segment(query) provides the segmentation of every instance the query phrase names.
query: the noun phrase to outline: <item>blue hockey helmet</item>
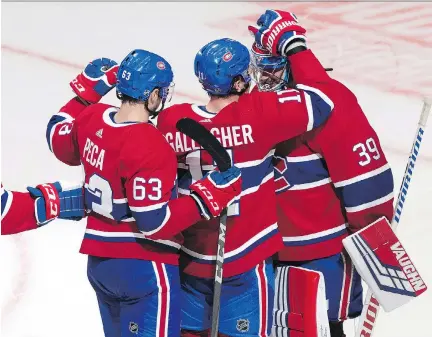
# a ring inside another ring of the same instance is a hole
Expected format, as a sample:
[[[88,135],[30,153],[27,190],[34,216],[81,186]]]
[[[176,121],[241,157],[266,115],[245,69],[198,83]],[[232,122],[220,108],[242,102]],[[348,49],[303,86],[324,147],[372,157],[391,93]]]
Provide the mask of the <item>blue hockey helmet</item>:
[[[251,49],[251,76],[260,91],[274,91],[282,89],[288,85],[290,72],[288,60],[284,57],[272,55],[268,50],[254,43]]]
[[[232,90],[233,80],[240,75],[246,83],[250,83],[250,77],[248,71],[250,60],[250,55],[247,47],[237,41],[227,38],[211,41],[199,50],[195,58],[194,65],[195,74],[198,78],[203,87],[209,94],[220,96],[231,94]]]
[[[156,88],[160,89],[159,95],[162,99],[163,104],[171,99],[174,90],[173,73],[170,65],[165,59],[158,55],[145,50],[137,49],[129,53],[121,63],[118,71],[116,88],[118,96],[125,95],[141,101],[147,101],[152,91]]]

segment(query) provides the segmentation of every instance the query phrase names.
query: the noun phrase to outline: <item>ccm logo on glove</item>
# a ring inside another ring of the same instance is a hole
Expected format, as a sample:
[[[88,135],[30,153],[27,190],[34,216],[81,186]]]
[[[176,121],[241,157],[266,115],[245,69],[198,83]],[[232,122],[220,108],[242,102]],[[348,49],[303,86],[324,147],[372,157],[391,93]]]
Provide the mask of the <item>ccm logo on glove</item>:
[[[41,191],[43,193],[44,197],[46,203],[49,203],[49,205],[46,205],[46,210],[49,210],[50,214],[50,217],[57,217],[59,214],[59,197],[57,192],[53,187],[51,184],[42,184],[37,186]]]
[[[82,86],[84,85],[80,84],[77,78],[76,78],[72,80],[71,83],[80,93],[84,92],[86,89]]]
[[[213,196],[207,187],[203,185],[200,183],[196,183],[195,185],[205,196],[210,203],[215,212],[220,210],[220,208],[219,204],[215,201]]]

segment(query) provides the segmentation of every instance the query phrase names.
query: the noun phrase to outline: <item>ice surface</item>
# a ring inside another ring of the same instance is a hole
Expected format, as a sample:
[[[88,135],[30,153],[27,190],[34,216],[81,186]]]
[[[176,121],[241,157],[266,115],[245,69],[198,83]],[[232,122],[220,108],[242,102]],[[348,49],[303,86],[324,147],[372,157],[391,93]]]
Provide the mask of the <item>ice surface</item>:
[[[37,3],[2,3],[2,88],[1,95],[2,121],[1,126],[2,154],[1,159],[2,181],[10,189],[22,190],[28,185],[60,179],[71,180],[81,179],[81,168],[72,168],[59,163],[48,150],[45,141],[45,128],[48,120],[72,94],[68,83],[82,66],[92,59],[103,56],[119,60],[134,48],[148,49],[166,57],[174,68],[176,85],[175,102],[203,101],[207,98],[193,74],[193,59],[197,50],[210,40],[227,36],[251,43],[246,29],[264,10],[264,4],[240,3],[123,3]],[[310,33],[310,44],[325,65],[334,67],[333,76],[344,81],[358,96],[365,111],[380,137],[387,157],[394,171],[397,194],[422,106],[421,95],[432,94],[431,63],[431,29],[432,4],[428,3],[349,3],[337,5],[333,3],[308,4],[300,3],[278,3],[273,6],[291,10],[304,22]],[[86,257],[78,253],[85,226],[83,222],[72,223],[59,220],[40,230],[10,237],[1,237],[1,253],[2,335],[6,337],[103,336],[95,295],[86,278]],[[429,247],[431,238],[432,148],[432,131],[430,126],[426,132],[405,207],[399,232],[406,248],[427,283],[432,287],[432,272]],[[429,320],[432,303],[432,292],[429,292],[400,309],[388,314],[381,312],[375,337],[431,337]],[[111,92],[106,102],[115,103],[115,97]],[[347,327],[348,336],[352,336],[352,327]]]

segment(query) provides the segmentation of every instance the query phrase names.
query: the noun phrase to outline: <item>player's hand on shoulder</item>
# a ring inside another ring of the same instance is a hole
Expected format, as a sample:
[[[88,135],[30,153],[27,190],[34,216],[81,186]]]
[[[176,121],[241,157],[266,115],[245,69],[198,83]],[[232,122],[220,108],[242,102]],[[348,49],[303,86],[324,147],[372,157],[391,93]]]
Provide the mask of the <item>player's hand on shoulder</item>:
[[[35,216],[38,224],[43,225],[58,217],[58,218],[72,220],[80,220],[85,216],[84,205],[84,190],[82,184],[62,182],[55,182],[53,183],[49,183],[37,185],[36,187],[26,187],[30,194],[35,200]]]
[[[115,86],[117,79],[118,65],[115,61],[108,58],[100,58],[90,62],[80,74],[75,79],[70,82],[71,87],[78,97],[90,103],[96,103]]]
[[[260,16],[257,22],[258,27],[250,26],[248,27],[249,31],[254,37],[257,44],[269,50],[273,55],[288,56],[296,52],[306,49],[306,30],[300,25],[296,16],[292,13],[279,10],[267,10],[264,14]]]
[[[209,219],[220,215],[223,209],[230,205],[239,194],[241,191],[242,182],[240,169],[234,166],[227,170],[228,171],[221,172],[214,170],[210,172],[203,178],[190,186],[191,196],[196,202],[203,217]]]

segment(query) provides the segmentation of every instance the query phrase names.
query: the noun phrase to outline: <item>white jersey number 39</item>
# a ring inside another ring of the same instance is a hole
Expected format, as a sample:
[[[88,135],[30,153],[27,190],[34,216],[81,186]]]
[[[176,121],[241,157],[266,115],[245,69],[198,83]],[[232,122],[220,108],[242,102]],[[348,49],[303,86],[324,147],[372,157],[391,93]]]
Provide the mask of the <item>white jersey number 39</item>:
[[[353,146],[353,152],[357,152],[362,160],[359,160],[359,164],[360,166],[364,166],[368,165],[371,161],[371,156],[374,160],[378,160],[381,157],[379,151],[373,138],[368,138],[365,143],[359,143]]]

